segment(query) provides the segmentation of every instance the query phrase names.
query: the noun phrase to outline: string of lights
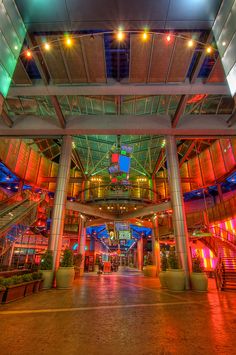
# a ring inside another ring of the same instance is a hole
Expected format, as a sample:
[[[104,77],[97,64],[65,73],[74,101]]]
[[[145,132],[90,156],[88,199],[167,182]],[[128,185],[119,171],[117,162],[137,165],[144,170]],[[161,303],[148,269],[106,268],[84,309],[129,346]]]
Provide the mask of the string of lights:
[[[31,47],[24,48],[20,54],[20,56],[24,56],[28,59],[32,59],[34,53],[40,50],[47,52],[53,49],[53,46],[56,46],[62,43],[69,48],[74,46],[76,40],[87,37],[94,39],[96,36],[107,35],[107,34],[114,35],[114,39],[121,43],[125,40],[128,34],[133,34],[140,35],[140,40],[145,41],[151,40],[151,36],[160,36],[169,44],[177,38],[181,39],[186,41],[186,45],[190,48],[193,48],[198,45],[201,48],[198,50],[205,50],[207,54],[211,54],[218,51],[213,45],[209,43],[205,43],[193,37],[186,37],[180,33],[168,32],[170,33],[161,32],[157,32],[145,30],[139,30],[131,31],[119,29],[118,31],[98,32],[94,33],[78,34],[66,34],[58,37],[49,41],[44,40],[42,43]],[[225,41],[222,45],[226,45]]]

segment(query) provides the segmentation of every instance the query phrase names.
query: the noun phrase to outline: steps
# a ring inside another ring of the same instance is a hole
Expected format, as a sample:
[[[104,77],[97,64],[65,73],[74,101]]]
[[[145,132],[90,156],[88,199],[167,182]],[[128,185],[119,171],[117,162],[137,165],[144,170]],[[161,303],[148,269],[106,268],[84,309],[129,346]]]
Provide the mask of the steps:
[[[236,256],[233,256],[229,257],[222,257],[221,259],[223,267],[222,274],[222,282],[223,280],[222,286],[222,290],[227,291],[232,291],[232,290],[236,291]]]

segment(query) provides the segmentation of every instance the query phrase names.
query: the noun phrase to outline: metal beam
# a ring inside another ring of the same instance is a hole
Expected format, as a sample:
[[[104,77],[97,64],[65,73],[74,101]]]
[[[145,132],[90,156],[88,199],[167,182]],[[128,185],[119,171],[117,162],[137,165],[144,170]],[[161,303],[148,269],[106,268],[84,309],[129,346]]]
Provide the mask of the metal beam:
[[[66,128],[62,129],[51,119],[43,118],[39,116],[26,116],[22,115],[13,118],[14,124],[13,128],[9,128],[0,122],[0,136],[26,136],[31,137],[44,136],[48,136],[52,137],[66,135],[115,135],[119,134],[128,135],[172,135],[182,137],[188,136],[205,137],[210,138],[214,136],[232,136],[236,135],[236,124],[232,124],[229,128],[226,121],[230,115],[185,115],[181,121],[177,128],[172,128],[170,124],[170,117],[165,115],[155,116],[146,115],[142,116],[124,115],[119,116],[111,115],[100,115],[74,116],[68,118]],[[105,160],[105,153],[103,158]]]
[[[195,141],[193,141],[189,146],[185,154],[181,159],[179,165],[180,169],[183,164],[188,158],[190,154],[195,147]]]
[[[176,128],[180,119],[183,114],[187,103],[188,97],[188,95],[182,95],[177,108],[173,118],[172,121],[172,127],[175,128]]]
[[[193,68],[192,72],[190,76],[190,83],[193,84],[196,82],[198,76],[204,61],[206,56],[206,53],[205,48],[203,48],[201,54],[200,52],[197,58],[196,62]],[[210,33],[206,39],[206,43],[207,43],[211,44],[212,38],[213,40],[213,35],[211,31]],[[206,92],[205,94],[207,94]]]
[[[55,110],[59,123],[61,128],[65,128],[66,126],[66,121],[65,119],[62,111],[60,105],[56,96],[51,96],[50,99]]]
[[[227,121],[228,127],[231,127],[236,121],[236,107],[235,107],[233,112]]]
[[[162,165],[163,163],[164,158],[165,160],[165,148],[162,148],[160,152],[154,168],[152,174],[152,179],[158,171]]]
[[[7,127],[9,128],[13,127],[14,122],[13,122],[4,109],[3,109],[1,114],[0,115],[2,119],[2,120]]]
[[[83,179],[86,180],[86,177],[84,168],[78,153],[76,150],[77,149],[72,149],[72,159],[78,168],[80,169]]]
[[[171,202],[169,201],[162,203],[144,207],[133,212],[123,213],[120,219],[125,219],[141,217],[156,213],[165,211],[171,209]]]
[[[207,83],[206,84],[200,83],[188,84],[190,83],[160,84],[135,84],[107,83],[109,84],[73,85],[37,85],[26,87],[28,86],[15,86],[10,88],[8,97],[27,96],[48,96],[83,95],[89,96],[90,95],[95,96],[99,94],[100,96],[111,95],[119,95],[123,96],[128,95],[191,95],[199,94],[224,95],[230,95],[229,87],[225,84]]]

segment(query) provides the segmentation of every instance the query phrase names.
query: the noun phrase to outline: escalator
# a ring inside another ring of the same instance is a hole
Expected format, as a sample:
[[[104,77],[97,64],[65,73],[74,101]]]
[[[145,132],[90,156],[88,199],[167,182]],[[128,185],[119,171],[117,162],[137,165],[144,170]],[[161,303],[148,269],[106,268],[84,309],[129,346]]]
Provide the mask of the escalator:
[[[44,198],[44,196],[34,196],[28,192],[23,195],[17,194],[0,204],[0,237],[2,237],[15,225],[21,224],[29,226],[33,224],[37,217],[37,208],[39,204]]]

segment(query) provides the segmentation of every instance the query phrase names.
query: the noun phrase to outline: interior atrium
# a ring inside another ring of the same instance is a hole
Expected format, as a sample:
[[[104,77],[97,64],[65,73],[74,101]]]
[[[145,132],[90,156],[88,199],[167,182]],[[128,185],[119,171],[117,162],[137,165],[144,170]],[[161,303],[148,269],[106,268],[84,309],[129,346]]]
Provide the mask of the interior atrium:
[[[158,354],[235,354],[236,309],[235,302],[236,280],[236,0],[79,0],[0,0],[0,320],[1,354]]]

